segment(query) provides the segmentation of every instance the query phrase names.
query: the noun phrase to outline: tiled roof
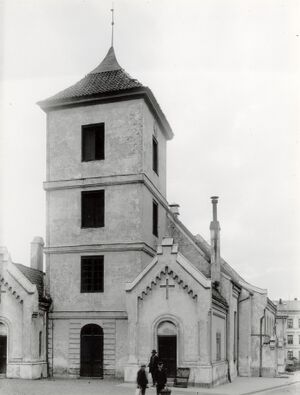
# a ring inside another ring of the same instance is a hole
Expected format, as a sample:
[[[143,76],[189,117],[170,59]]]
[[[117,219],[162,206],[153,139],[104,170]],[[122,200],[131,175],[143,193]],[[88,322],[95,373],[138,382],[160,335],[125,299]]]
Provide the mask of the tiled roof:
[[[114,100],[119,97],[143,97],[156,117],[166,135],[167,139],[170,139],[174,136],[172,130],[164,114],[150,89],[142,84],[137,80],[131,77],[119,64],[116,58],[113,47],[111,47],[102,62],[94,69],[82,79],[73,85],[48,98],[37,103],[43,110],[47,112],[59,107],[80,104],[83,102],[97,102],[103,100]]]
[[[128,75],[120,66],[116,58],[113,47],[111,47],[106,56],[101,63],[81,80],[70,87],[39,103],[43,105],[66,99],[72,99],[102,94],[112,93],[144,87],[140,82]]]
[[[278,311],[287,311],[291,310],[295,311],[296,310],[300,311],[300,300],[295,299],[293,300],[285,300],[281,301],[281,303],[277,301],[275,301],[275,303],[277,306]]]
[[[42,271],[28,267],[18,263],[13,263],[31,283],[36,285],[37,287],[38,292],[39,296],[39,299],[42,299],[44,296],[44,285],[43,278],[44,274]]]

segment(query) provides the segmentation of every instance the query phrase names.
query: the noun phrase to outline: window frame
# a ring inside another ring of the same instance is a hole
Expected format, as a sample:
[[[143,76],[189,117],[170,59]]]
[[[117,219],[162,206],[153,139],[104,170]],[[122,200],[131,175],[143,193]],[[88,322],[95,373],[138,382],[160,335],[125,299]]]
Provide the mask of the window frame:
[[[159,206],[157,202],[153,199],[152,204],[152,234],[156,237],[158,237],[158,231],[159,213]]]
[[[288,318],[287,321],[287,327],[288,329],[292,329],[293,327],[293,318]]]
[[[294,344],[293,339],[294,341],[293,336],[294,335],[287,335],[287,344],[289,345],[293,345]]]
[[[221,347],[222,341],[221,332],[217,331],[219,332],[216,332],[216,361],[221,361],[222,359],[222,352]]]
[[[154,172],[158,175],[159,175],[159,163],[158,146],[158,141],[154,135],[152,137],[152,168]]]
[[[287,359],[290,360],[293,358],[293,351],[291,350],[287,350]],[[291,357],[289,356],[292,355]]]
[[[105,122],[88,124],[81,126],[81,162],[87,162],[103,160],[105,159]],[[91,158],[86,158],[85,148],[87,143],[87,131],[92,131],[90,130],[94,131],[94,141],[93,154]],[[99,147],[97,144],[97,136],[99,140]],[[100,140],[102,142],[100,145]]]
[[[81,256],[80,265],[80,292],[81,294],[88,293],[104,293],[104,255],[83,255]],[[90,261],[92,260],[93,262],[93,266],[91,266],[91,289],[88,289],[87,280],[87,278],[84,278],[84,264],[86,261]],[[95,284],[95,271],[96,273],[95,267],[96,269],[95,261],[98,261],[97,265],[99,264],[100,269],[99,284]]]
[[[95,190],[81,191],[81,227],[82,229],[93,228],[101,228],[105,226],[105,190],[103,189],[98,189],[100,190]],[[90,196],[90,197],[93,195],[98,195],[100,196],[102,201],[102,205],[99,210],[102,210],[102,213],[99,212],[98,215],[95,215],[95,211],[97,211],[97,207],[96,206],[92,209],[94,212],[92,216],[93,220],[90,220],[88,214],[88,204],[86,200],[87,198],[85,197]],[[99,216],[101,220],[96,221],[97,216]]]

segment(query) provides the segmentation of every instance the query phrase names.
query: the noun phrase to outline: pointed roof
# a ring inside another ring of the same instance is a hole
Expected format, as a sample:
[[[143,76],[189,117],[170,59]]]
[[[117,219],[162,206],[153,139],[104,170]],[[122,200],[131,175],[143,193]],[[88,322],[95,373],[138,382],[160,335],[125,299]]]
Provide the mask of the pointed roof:
[[[111,71],[120,70],[122,69],[118,62],[116,58],[115,52],[113,47],[110,47],[110,48],[107,54],[101,63],[93,70],[88,74],[94,74]]]
[[[131,77],[119,64],[116,58],[114,48],[111,46],[108,52],[100,64],[82,79],[73,85],[42,101],[37,104],[46,112],[67,106],[82,105],[83,103],[96,104],[100,101],[121,100],[134,99],[139,97],[143,97],[166,134],[167,139],[173,138],[173,133],[169,124],[159,105],[150,89],[142,84],[137,80]]]

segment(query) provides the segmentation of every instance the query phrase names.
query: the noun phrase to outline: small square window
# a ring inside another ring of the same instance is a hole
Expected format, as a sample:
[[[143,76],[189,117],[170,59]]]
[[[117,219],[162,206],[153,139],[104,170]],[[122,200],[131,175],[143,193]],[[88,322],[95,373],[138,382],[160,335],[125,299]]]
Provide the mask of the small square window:
[[[104,256],[81,256],[81,293],[104,292]]]
[[[99,190],[95,191],[85,191],[81,193],[82,212],[81,220],[82,218],[82,228],[97,227],[104,227],[105,218],[104,214],[105,206],[105,195],[104,190]]]
[[[105,144],[104,123],[98,123],[100,124],[82,125],[82,161],[85,162],[87,161],[102,160],[105,158]]]

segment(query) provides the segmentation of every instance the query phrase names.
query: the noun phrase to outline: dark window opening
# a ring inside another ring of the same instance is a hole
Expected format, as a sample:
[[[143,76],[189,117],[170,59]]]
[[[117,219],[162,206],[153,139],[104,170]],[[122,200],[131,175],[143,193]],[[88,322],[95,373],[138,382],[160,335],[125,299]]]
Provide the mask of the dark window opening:
[[[237,313],[235,310],[234,315],[234,361],[238,360],[237,359]]]
[[[158,203],[155,201],[153,201],[153,227],[152,231],[154,236],[158,237]]]
[[[153,163],[153,169],[158,175],[158,143],[155,137],[153,137],[152,141],[152,145]]]
[[[85,191],[81,193],[82,213],[82,222],[81,224],[82,228],[95,227],[104,227],[104,222],[105,218],[104,214],[105,206],[105,195],[104,190],[98,190],[96,191]]]
[[[216,334],[216,360],[219,361],[221,360],[221,334],[222,333],[218,332]]]
[[[104,123],[98,123],[100,124],[82,125],[82,161],[86,161],[101,160],[105,158],[105,148],[104,127]]]
[[[88,293],[95,292],[104,292],[104,256],[85,256],[81,258],[81,293],[90,292]]]
[[[42,353],[42,333],[40,330],[39,335],[39,357],[41,357]]]

